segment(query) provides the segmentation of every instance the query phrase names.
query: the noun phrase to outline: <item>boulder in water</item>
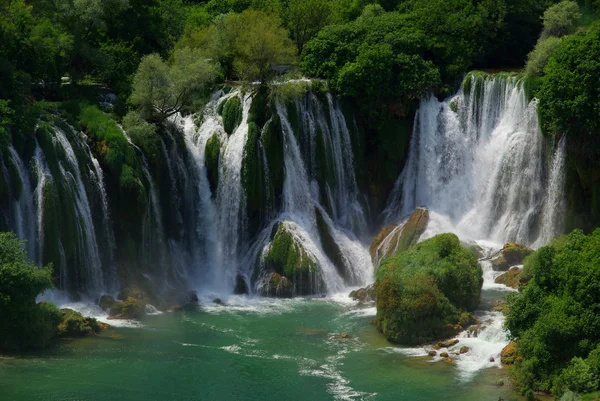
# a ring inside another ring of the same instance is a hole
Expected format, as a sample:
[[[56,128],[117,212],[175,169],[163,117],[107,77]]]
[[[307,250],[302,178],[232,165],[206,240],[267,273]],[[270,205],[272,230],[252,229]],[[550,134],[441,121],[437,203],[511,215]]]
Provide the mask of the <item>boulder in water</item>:
[[[223,301],[219,298],[217,298],[213,300],[213,304],[214,303],[221,306],[225,305]]]
[[[510,268],[510,270],[504,273],[495,279],[495,283],[499,284],[503,284],[509,287],[516,289],[526,286],[529,281],[530,277],[528,275],[524,274],[523,270],[515,266]]]
[[[417,208],[405,222],[384,227],[381,231],[375,238],[370,247],[370,252],[374,266],[377,268],[379,263],[383,258],[399,254],[417,244],[422,235],[425,231],[429,222],[429,211],[425,208]]]
[[[377,301],[377,327],[389,341],[407,345],[416,345],[453,337],[474,322],[470,313],[479,305],[482,283],[482,270],[475,255],[470,251],[462,247],[458,238],[453,234],[441,234],[419,244],[395,257],[385,259],[378,270],[375,286]],[[452,346],[445,343],[439,346]]]
[[[518,350],[516,342],[513,342],[509,344],[502,350],[501,355],[501,363],[504,365],[511,365],[515,363],[515,361],[519,358],[518,354]]]
[[[104,311],[105,311],[112,307],[112,305],[116,302],[114,298],[112,296],[108,295],[105,295],[101,296],[98,302],[99,307]]]
[[[246,280],[242,274],[238,273],[237,273],[235,281],[234,295],[245,295],[249,293],[247,284]]]
[[[169,312],[183,312],[184,310],[184,308],[180,305],[172,305],[169,309],[168,308]]]
[[[523,264],[525,258],[531,254],[533,250],[525,246],[513,243],[507,243],[503,248],[492,257],[491,261],[493,270],[498,271],[508,271],[510,267]]]
[[[439,342],[435,345],[440,348],[448,348],[453,346],[459,343],[459,340],[457,339],[452,339],[450,340]]]
[[[375,296],[374,285],[370,284],[372,285],[367,286],[367,287],[356,290],[350,292],[349,297],[361,303],[375,302]]]
[[[446,352],[442,352],[441,354],[440,352],[440,357],[444,358],[448,358],[449,356],[450,355]]]
[[[109,319],[139,319],[144,316],[145,310],[145,303],[137,298],[129,297],[124,300],[114,303],[111,308],[109,315]]]
[[[95,318],[85,317],[80,313],[71,309],[61,309],[61,321],[57,328],[57,333],[59,337],[81,337],[87,335],[98,333],[109,326],[96,320]]]
[[[293,223],[281,222],[274,226],[271,235],[271,242],[266,250],[265,254],[261,259],[258,271],[263,272],[260,280],[259,291],[264,295],[270,296],[287,297],[299,295],[313,295],[319,293],[325,287],[320,274],[320,267],[314,256],[307,250],[294,232],[296,228]]]
[[[339,274],[344,280],[347,285],[356,285],[352,277],[345,264],[341,249],[331,234],[329,227],[320,209],[315,207],[316,222],[320,240],[323,251],[335,267]]]
[[[466,346],[462,346],[459,351],[459,354],[465,354],[469,352],[470,350],[470,348]]]

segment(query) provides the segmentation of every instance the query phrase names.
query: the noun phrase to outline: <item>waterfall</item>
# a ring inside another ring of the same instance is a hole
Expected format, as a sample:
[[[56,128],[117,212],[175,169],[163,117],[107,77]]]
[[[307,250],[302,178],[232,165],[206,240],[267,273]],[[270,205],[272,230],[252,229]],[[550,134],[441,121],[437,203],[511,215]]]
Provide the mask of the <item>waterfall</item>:
[[[442,102],[433,97],[423,99],[417,113],[406,167],[397,181],[384,216],[389,222],[411,213],[416,207],[426,206],[436,214],[448,219],[453,231],[465,238],[489,240],[499,242],[513,241],[533,245],[541,241],[543,226],[554,217],[544,218],[545,211],[555,217],[558,209],[550,205],[561,190],[557,187],[562,171],[555,171],[556,178],[549,177],[544,158],[546,144],[540,130],[537,117],[537,100],[528,102],[522,85],[515,77],[479,77],[474,75],[466,78],[464,89],[455,96]],[[549,184],[554,179],[558,183],[553,187]]]

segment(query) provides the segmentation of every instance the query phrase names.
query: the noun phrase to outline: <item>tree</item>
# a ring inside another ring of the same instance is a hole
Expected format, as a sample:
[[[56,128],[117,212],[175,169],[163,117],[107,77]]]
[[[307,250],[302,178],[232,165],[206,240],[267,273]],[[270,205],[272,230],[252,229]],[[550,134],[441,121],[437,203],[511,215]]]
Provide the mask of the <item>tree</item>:
[[[214,79],[216,74],[215,65],[198,49],[183,48],[175,51],[170,64],[165,63],[159,55],[155,54],[149,55],[143,58],[133,81],[130,101],[139,111],[144,119],[153,122],[158,123],[192,105],[195,98],[198,94],[203,92]]]
[[[581,16],[580,10],[578,4],[574,1],[568,0],[564,0],[548,8],[543,15],[543,22],[544,28],[542,32],[542,38],[546,38],[551,36],[560,37],[573,33]]]
[[[543,71],[550,57],[560,45],[562,39],[555,37],[547,37],[549,38],[539,40],[534,49],[528,56],[526,67],[526,73],[530,76],[539,76],[543,74]]]
[[[236,53],[234,63],[234,68],[238,76],[249,81],[257,80],[264,83],[272,74],[274,65],[290,63],[293,59],[295,49],[282,25],[280,18],[273,14],[269,15],[261,11],[248,10],[239,15],[239,24],[246,28],[236,37],[234,46]]]
[[[55,306],[43,303],[37,304],[36,297],[52,287],[52,266],[38,268],[29,261],[21,241],[12,233],[0,233],[0,309],[3,313],[2,322],[3,328],[0,332],[0,350],[19,350],[31,348],[40,348],[46,346],[55,335],[57,326],[60,321],[60,315],[58,310]]]
[[[329,24],[332,18],[332,4],[331,0],[289,0],[284,13],[284,19],[299,52],[302,53],[304,45],[318,33],[323,28]]]

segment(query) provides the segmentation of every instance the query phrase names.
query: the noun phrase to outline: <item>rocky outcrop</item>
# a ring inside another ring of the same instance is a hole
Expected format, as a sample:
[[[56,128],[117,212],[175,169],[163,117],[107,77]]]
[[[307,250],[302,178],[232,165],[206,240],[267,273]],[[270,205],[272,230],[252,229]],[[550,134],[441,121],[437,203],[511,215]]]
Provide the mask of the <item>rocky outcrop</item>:
[[[374,285],[369,285],[369,286],[356,290],[350,291],[349,297],[361,303],[365,303],[374,302],[376,299],[375,294]]]
[[[98,302],[98,306],[104,311],[105,311],[112,307],[112,305],[116,302],[114,298],[112,296],[108,295],[105,295],[101,296]]]
[[[501,363],[504,365],[513,365],[519,358],[518,354],[518,350],[516,342],[513,342],[509,344],[502,350],[501,355]]]
[[[125,300],[114,303],[110,309],[109,315],[109,319],[139,319],[143,317],[145,313],[145,303],[139,299],[132,297],[127,297]]]
[[[504,248],[491,257],[491,261],[493,270],[498,271],[508,271],[510,267],[523,264],[525,258],[531,254],[533,250],[525,246],[513,243],[504,244]]]
[[[515,266],[510,268],[510,270],[504,273],[495,279],[495,283],[499,284],[503,284],[509,287],[516,289],[526,286],[529,281],[530,277],[524,274],[523,270]]]
[[[80,337],[92,334],[96,334],[109,326],[106,324],[99,322],[94,318],[89,317],[85,317],[80,313],[71,309],[61,309],[61,320],[57,328],[57,335],[60,337]]]
[[[273,228],[271,235],[271,241],[261,259],[257,270],[262,276],[258,281],[259,292],[263,295],[270,296],[285,297],[311,295],[324,291],[325,287],[320,272],[320,267],[315,257],[305,248],[296,232],[297,228],[290,222],[279,222]]]
[[[417,244],[421,236],[425,231],[429,222],[429,211],[424,208],[418,208],[405,222],[387,226],[383,228],[373,241],[370,247],[370,253],[374,265],[376,269],[383,258],[396,255],[404,251]]]

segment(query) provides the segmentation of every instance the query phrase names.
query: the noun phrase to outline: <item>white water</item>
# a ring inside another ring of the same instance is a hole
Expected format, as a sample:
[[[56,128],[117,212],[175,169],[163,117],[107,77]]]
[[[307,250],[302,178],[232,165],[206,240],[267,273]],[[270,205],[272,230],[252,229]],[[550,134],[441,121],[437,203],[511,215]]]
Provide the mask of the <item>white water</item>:
[[[399,177],[385,215],[388,222],[410,214],[417,206],[426,206],[431,210],[447,217],[456,233],[462,238],[483,239],[499,242],[514,241],[528,245],[540,244],[559,233],[562,203],[552,200],[563,177],[560,168],[555,168],[554,177],[549,179],[544,156],[545,144],[539,128],[537,116],[537,101],[527,102],[525,93],[520,83],[513,78],[485,78],[480,94],[476,93],[475,78],[471,78],[473,90],[469,96],[461,93],[441,103],[433,97],[423,100],[417,113],[407,166]],[[560,146],[555,159],[565,160]],[[451,102],[458,107],[458,112],[452,111]],[[543,212],[547,215],[545,223],[541,224]],[[555,186],[549,185],[553,178],[556,182]]]

